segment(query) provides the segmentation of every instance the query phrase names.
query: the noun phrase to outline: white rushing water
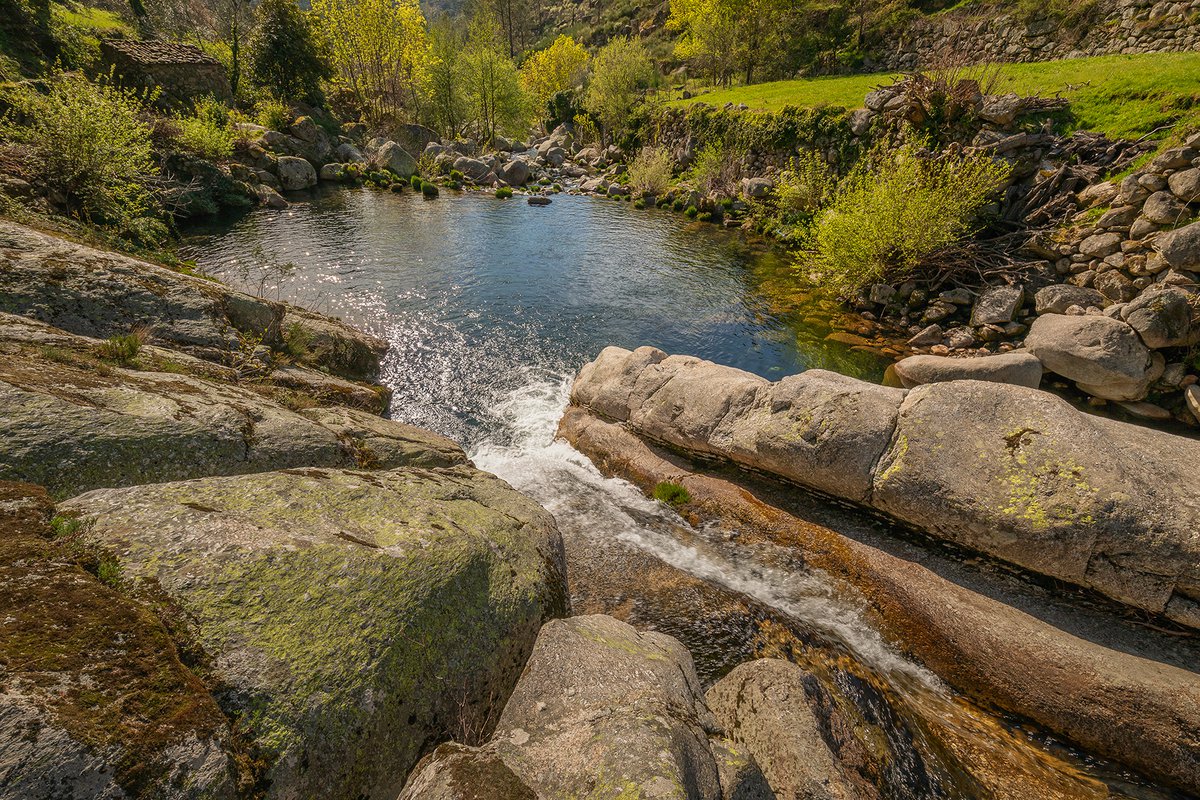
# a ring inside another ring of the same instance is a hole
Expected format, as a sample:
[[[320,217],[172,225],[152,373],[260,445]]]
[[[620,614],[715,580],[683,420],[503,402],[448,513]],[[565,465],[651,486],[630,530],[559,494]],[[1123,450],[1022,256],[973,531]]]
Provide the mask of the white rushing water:
[[[487,410],[491,432],[468,454],[480,469],[493,472],[552,512],[569,547],[583,541],[625,543],[688,575],[752,599],[802,623],[806,627],[844,646],[859,661],[892,682],[917,681],[926,688],[940,689],[940,682],[933,674],[903,657],[864,621],[860,609],[843,595],[828,576],[818,571],[785,569],[767,566],[748,549],[734,543],[726,530],[692,528],[666,505],[649,498],[627,481],[603,476],[587,458],[555,435],[557,424],[567,404],[570,378],[541,376],[530,370],[525,385],[499,397]],[[678,534],[685,530],[689,534],[685,543]]]

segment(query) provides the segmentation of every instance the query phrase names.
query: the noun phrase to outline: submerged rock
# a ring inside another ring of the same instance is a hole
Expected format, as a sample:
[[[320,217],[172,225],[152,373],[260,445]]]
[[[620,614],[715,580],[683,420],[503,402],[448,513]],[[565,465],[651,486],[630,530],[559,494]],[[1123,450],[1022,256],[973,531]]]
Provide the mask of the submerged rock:
[[[465,466],[438,469],[411,468],[382,472],[307,469],[92,492],[68,502],[60,510],[81,520],[82,544],[109,558],[123,585],[147,591],[177,611],[218,686],[217,700],[261,758],[269,797],[394,798],[427,740],[486,725],[490,708],[502,702],[516,682],[544,620],[566,612],[567,600],[561,541],[550,515],[496,478]]]

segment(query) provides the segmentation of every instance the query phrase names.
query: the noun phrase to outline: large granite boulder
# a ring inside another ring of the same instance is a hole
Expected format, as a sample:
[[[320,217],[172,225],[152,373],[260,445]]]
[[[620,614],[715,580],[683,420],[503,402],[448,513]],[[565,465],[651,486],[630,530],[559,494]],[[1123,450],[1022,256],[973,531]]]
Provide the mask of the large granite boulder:
[[[194,652],[201,655],[217,702],[255,756],[264,797],[393,800],[428,741],[480,727],[514,687],[543,622],[566,611],[567,599],[561,540],[549,514],[496,478],[465,466],[437,469],[409,468],[383,472],[308,469],[95,491],[60,506],[60,513],[79,520],[79,545],[100,555],[125,591],[143,594],[183,625]]]
[[[1114,400],[1135,400],[1145,396],[1148,385],[1155,378],[1150,371],[1150,353],[1134,329],[1122,320],[1100,315],[1072,316],[1046,313],[1035,320],[1025,341],[1026,348],[1039,359],[1045,368],[1077,383],[1082,390],[1098,397]]]
[[[263,384],[235,385],[230,382],[232,370],[167,349],[142,345],[133,361],[113,361],[107,355],[109,342],[69,334],[32,320],[0,314],[0,480],[20,480],[42,484],[61,497],[92,489],[307,466],[352,466],[386,468],[408,464],[443,466],[466,461],[459,448],[443,437],[348,408],[314,408],[300,414],[262,394]]]
[[[497,758],[516,776],[517,785],[507,784],[513,797],[523,797],[520,787],[530,787],[538,797],[623,797],[722,800],[718,769],[708,738],[716,729],[705,703],[689,652],[676,640],[663,634],[639,631],[624,623],[607,616],[581,616],[546,623],[525,669],[503,712],[492,740],[480,749],[442,748],[413,775],[402,797],[407,800],[427,797],[421,792],[444,781],[438,776],[468,763],[481,776],[495,775]],[[482,789],[474,777],[455,797],[471,798],[468,788]]]
[[[911,388],[918,385],[955,380],[978,380],[1019,385],[1037,388],[1041,380],[1043,369],[1040,361],[1030,353],[1018,351],[984,357],[956,358],[932,355],[918,355],[903,359],[894,365],[894,371],[905,388]]]
[[[53,507],[43,489],[29,485],[0,482],[0,664],[4,664],[0,693],[0,797],[13,800],[84,800],[135,797],[169,797],[190,800],[234,800],[238,795],[238,770],[231,726],[201,681],[183,663],[168,630],[148,609],[81,567],[52,537],[68,533],[68,528],[52,526]]]
[[[1091,307],[1103,308],[1107,304],[1107,300],[1104,295],[1094,289],[1087,287],[1079,287],[1068,284],[1056,284],[1039,289],[1035,295],[1035,311],[1038,315],[1049,314],[1063,314],[1072,306],[1078,306],[1084,309]]]
[[[403,179],[410,179],[417,170],[417,163],[413,156],[400,145],[392,141],[386,141],[375,152],[369,163],[375,168],[389,171]]]
[[[1200,495],[1193,490],[1194,465],[1200,457],[1200,442],[1081,413],[1056,396],[1028,388],[962,380],[951,384],[931,384],[911,390],[900,409],[893,444],[878,464],[871,505],[936,536],[1039,573],[1093,589],[1127,604],[1195,625],[1200,622]]]
[[[848,773],[830,751],[822,732],[831,722],[819,720],[811,705],[804,683],[813,680],[795,664],[777,659],[761,659],[740,665],[708,690],[706,700],[716,720],[739,750],[744,751],[761,770],[776,797],[812,800],[844,800],[879,796],[876,792]]]
[[[903,391],[874,385],[822,370],[811,370],[773,383],[741,371],[691,357],[669,356],[653,348],[640,348],[631,352],[610,346],[582,370],[572,390],[573,402],[611,419],[626,421],[641,435],[698,454],[724,456],[746,466],[764,470],[817,489],[863,502],[869,494],[872,468],[889,441]]]
[[[1200,267],[1200,222],[1193,223],[1159,235],[1155,243],[1155,247],[1169,265],[1176,269],[1195,270]]]
[[[1124,306],[1121,311],[1121,318],[1137,332],[1147,347],[1154,349],[1184,345],[1188,343],[1191,330],[1193,311],[1192,307],[1193,295],[1176,286],[1156,284],[1150,287],[1139,296]]]
[[[318,182],[318,175],[311,162],[304,158],[293,156],[280,156],[277,163],[277,174],[283,191],[300,191],[314,187]]]
[[[148,327],[149,339],[205,358],[228,362],[241,353],[243,340],[259,341],[267,347],[288,347],[298,360],[354,379],[370,379],[377,373],[379,360],[387,349],[387,343],[336,320],[283,304],[238,292],[214,281],[188,275],[116,253],[100,250],[37,231],[12,222],[0,221],[0,311],[37,319],[74,334],[105,338]]]

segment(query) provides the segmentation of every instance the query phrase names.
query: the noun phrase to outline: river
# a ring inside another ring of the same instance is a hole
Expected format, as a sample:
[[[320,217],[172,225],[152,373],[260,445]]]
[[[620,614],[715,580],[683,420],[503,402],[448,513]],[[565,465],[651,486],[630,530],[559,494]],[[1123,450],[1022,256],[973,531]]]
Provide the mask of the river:
[[[381,379],[395,390],[392,418],[432,429],[462,442],[474,462],[537,500],[555,516],[566,543],[572,598],[576,613],[606,613],[676,636],[690,649],[706,685],[746,659],[768,655],[790,657],[820,676],[824,694],[880,742],[869,772],[882,797],[1173,797],[1122,770],[1064,746],[1038,729],[963,699],[881,637],[864,619],[852,597],[825,575],[805,568],[788,552],[739,545],[735,531],[693,527],[622,480],[603,477],[584,456],[553,436],[574,373],[608,344],[630,348],[647,344],[728,364],[772,379],[818,367],[878,380],[885,365],[876,356],[824,338],[843,323],[836,306],[792,288],[787,260],[765,244],[668,212],[634,210],[626,203],[560,194],[548,208],[476,194],[449,194],[429,202],[411,193],[327,191],[283,211],[259,210],[237,221],[191,232],[184,251],[202,271],[254,293],[295,302],[344,318],[384,337],[392,344]],[[883,523],[831,508],[838,524],[877,529]]]

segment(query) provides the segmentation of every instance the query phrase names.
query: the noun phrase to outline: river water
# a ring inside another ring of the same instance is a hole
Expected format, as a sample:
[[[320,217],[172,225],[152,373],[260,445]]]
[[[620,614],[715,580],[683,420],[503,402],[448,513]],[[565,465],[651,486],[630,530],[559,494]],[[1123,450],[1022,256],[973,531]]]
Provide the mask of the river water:
[[[604,612],[675,636],[689,647],[706,684],[751,657],[791,657],[820,677],[822,695],[878,744],[865,771],[884,797],[1171,797],[1118,769],[1061,745],[1034,728],[973,705],[903,656],[865,621],[852,598],[824,574],[804,569],[788,551],[740,546],[735,532],[693,527],[624,481],[603,477],[587,459],[553,436],[574,373],[605,346],[655,345],[669,352],[692,354],[774,379],[816,366],[877,380],[886,366],[873,355],[824,339],[841,321],[836,306],[792,289],[787,261],[764,244],[667,212],[635,210],[623,202],[557,195],[547,208],[480,195],[444,193],[438,200],[367,190],[325,192],[283,211],[260,210],[233,223],[193,231],[184,251],[205,272],[254,293],[295,302],[341,317],[386,338],[392,344],[381,379],[395,390],[392,418],[438,431],[460,441],[476,463],[537,500],[554,515],[564,536],[575,612]],[[877,521],[856,518],[850,524],[878,527]]]

